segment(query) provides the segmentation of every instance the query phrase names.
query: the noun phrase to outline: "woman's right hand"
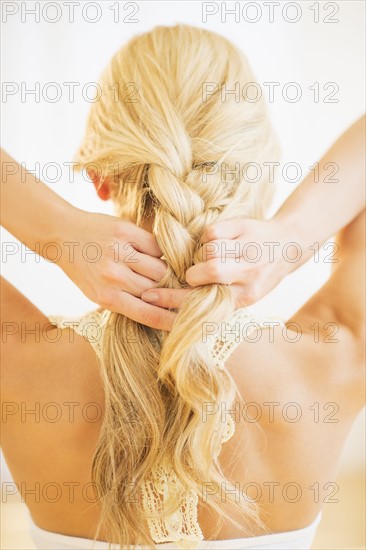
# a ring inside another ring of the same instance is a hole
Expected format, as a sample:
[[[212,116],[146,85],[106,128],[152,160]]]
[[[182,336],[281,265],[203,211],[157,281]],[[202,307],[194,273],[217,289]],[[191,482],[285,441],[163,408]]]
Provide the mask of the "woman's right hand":
[[[162,254],[152,234],[132,223],[113,216],[84,211],[74,207],[58,195],[4,151],[0,148],[1,158],[1,224],[20,241],[33,251],[61,267],[66,274],[82,291],[91,300],[103,308],[122,314],[142,324],[161,330],[170,330],[177,314],[146,303],[139,298],[144,291],[155,286],[165,273],[166,265],[160,258]],[[55,259],[55,244],[57,251]]]
[[[58,264],[68,276],[82,291],[88,298],[103,308],[122,314],[144,325],[163,330],[170,330],[177,314],[141,301],[141,294],[148,289],[154,288],[164,275],[166,270],[166,263],[159,258],[163,255],[152,234],[130,222],[109,215],[85,212],[74,208],[72,211],[68,209],[67,227],[61,230],[58,243],[62,250],[62,256]]]

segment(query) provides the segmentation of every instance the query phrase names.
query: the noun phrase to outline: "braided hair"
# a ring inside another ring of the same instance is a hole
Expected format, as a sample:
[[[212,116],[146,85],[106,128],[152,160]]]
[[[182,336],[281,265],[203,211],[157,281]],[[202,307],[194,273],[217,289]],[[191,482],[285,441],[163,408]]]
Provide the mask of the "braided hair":
[[[153,219],[153,231],[168,267],[167,273],[160,282],[161,287],[185,288],[185,271],[199,260],[200,238],[207,224],[239,216],[262,218],[274,192],[263,163],[277,161],[278,150],[262,98],[250,99],[244,93],[254,79],[245,57],[226,39],[212,32],[183,25],[160,27],[134,38],[113,57],[100,79],[101,97],[92,105],[83,142],[76,160],[84,167],[91,163],[99,167],[103,178],[111,178],[113,199],[119,216],[139,224],[148,218]],[[205,322],[220,323],[234,311],[234,297],[229,285],[213,284],[195,288],[181,306],[170,334],[137,323],[117,313],[111,313],[104,335],[101,371],[106,401],[105,416],[91,470],[102,508],[101,521],[109,534],[109,539],[124,544],[154,544],[145,523],[140,499],[130,499],[131,484],[138,488],[163,461],[173,470],[183,491],[194,489],[200,494],[202,482],[223,483],[235,490],[221,471],[218,454],[225,425],[221,421],[220,415],[211,415],[204,423],[202,417],[203,402],[232,403],[237,391],[229,372],[217,367],[202,340],[202,328]],[[258,515],[252,502],[239,500],[231,503],[240,512],[243,525]],[[207,504],[234,523],[233,516],[220,501],[218,494]],[[126,422],[125,403],[132,403],[136,414],[135,422]],[[256,165],[259,176],[250,180],[244,171],[247,165]],[[179,501],[169,502],[170,511],[178,509]]]

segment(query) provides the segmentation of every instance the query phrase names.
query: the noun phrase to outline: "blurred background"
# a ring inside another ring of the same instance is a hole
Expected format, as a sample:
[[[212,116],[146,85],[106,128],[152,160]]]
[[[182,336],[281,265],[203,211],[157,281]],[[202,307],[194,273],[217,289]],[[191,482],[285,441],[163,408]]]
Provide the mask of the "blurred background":
[[[274,205],[274,210],[295,187],[336,138],[364,111],[364,35],[365,3],[361,1],[313,2],[204,2],[194,1],[90,2],[83,0],[77,2],[7,2],[1,1],[2,146],[19,162],[23,162],[55,191],[76,206],[85,210],[112,213],[111,204],[99,201],[92,186],[82,174],[70,178],[69,165],[81,140],[89,107],[94,99],[95,85],[102,70],[116,50],[131,37],[159,25],[188,24],[213,30],[227,37],[245,52],[268,103],[271,116],[282,146],[283,156],[278,177],[278,189]],[[323,521],[314,544],[315,549],[365,548],[364,466],[364,413],[356,422],[345,446],[339,470],[337,503],[325,504]],[[18,254],[2,256],[2,273],[45,314],[78,315],[95,307],[55,265],[27,254],[26,261]],[[252,310],[289,318],[328,277],[331,266],[322,253],[319,263],[310,262],[285,280]],[[34,548],[26,533],[26,507],[15,497],[2,506],[2,549]],[[12,478],[2,457],[2,484]],[[2,231],[3,243],[19,244],[7,231]],[[300,169],[281,170],[289,163],[296,163]]]

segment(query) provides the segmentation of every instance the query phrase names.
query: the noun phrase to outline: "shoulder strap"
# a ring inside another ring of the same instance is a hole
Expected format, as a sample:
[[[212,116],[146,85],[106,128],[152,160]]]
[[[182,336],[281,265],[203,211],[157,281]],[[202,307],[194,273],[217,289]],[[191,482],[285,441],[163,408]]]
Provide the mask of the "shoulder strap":
[[[164,503],[169,493],[178,490],[179,484],[175,474],[164,465],[153,471],[150,479],[145,480],[141,487],[142,493],[142,502],[146,514],[146,518],[151,535],[155,543],[175,542],[178,548],[199,548],[200,542],[204,537],[198,522],[198,494],[193,490],[186,492],[178,510],[173,514],[155,519],[152,515],[164,509]],[[220,368],[224,368],[225,362],[238,345],[253,332],[259,328],[273,326],[277,324],[284,325],[284,321],[274,317],[255,317],[246,309],[242,308],[234,312],[230,319],[222,323],[218,331],[207,338],[212,355]],[[221,443],[217,456],[220,454],[222,444],[229,440],[235,433],[235,422],[230,413],[226,418],[225,430],[222,436]]]
[[[208,339],[211,353],[218,366],[223,368],[225,363],[234,351],[243,341],[247,340],[254,341],[249,335],[259,329],[272,327],[277,325],[284,326],[285,324],[283,319],[273,316],[263,316],[261,317],[253,315],[247,308],[242,308],[235,311],[231,317],[227,320],[218,325],[217,330],[206,339]]]
[[[235,311],[229,319],[222,322],[215,333],[210,336],[209,343],[211,353],[218,367],[224,369],[225,363],[233,352],[243,341],[247,340],[254,341],[249,335],[261,328],[267,328],[277,326],[285,326],[284,320],[278,317],[272,316],[263,316],[261,317],[253,315],[248,308],[242,308]],[[221,444],[218,454],[220,455],[222,444],[230,440],[233,436],[235,432],[235,425],[234,418],[229,414],[226,419],[226,430],[222,437]],[[258,340],[261,335],[259,332]]]
[[[104,328],[110,314],[110,312],[106,310],[101,311],[97,310],[86,313],[80,317],[49,316],[50,323],[57,326],[62,329],[70,328],[80,335],[87,341],[90,343],[100,360],[102,356],[102,340]]]

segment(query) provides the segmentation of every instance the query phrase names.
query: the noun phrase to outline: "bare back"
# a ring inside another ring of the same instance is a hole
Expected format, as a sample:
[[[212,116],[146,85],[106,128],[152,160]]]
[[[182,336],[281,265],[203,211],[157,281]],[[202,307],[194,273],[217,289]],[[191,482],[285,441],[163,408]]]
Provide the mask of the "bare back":
[[[325,499],[331,499],[337,493],[336,468],[341,448],[361,404],[356,401],[349,403],[349,393],[354,392],[360,381],[352,367],[346,381],[339,370],[339,358],[332,367],[323,344],[314,345],[312,335],[304,333],[295,344],[284,340],[298,338],[298,334],[288,329],[262,329],[260,338],[255,344],[244,340],[226,363],[244,396],[230,411],[221,404],[215,414],[221,414],[224,422],[229,413],[234,417],[236,428],[234,437],[224,445],[220,456],[223,470],[230,481],[239,485],[241,492],[256,500],[261,507],[263,520],[268,528],[275,532],[300,528],[310,523],[321,508]],[[11,471],[37,524],[47,530],[89,538],[93,538],[98,512],[94,500],[89,472],[101,425],[104,400],[95,353],[88,342],[70,330],[62,330],[62,337],[57,343],[43,342],[31,346],[22,367],[23,375],[4,402],[3,447]],[[209,536],[218,519],[202,505],[199,511],[199,522],[205,537]],[[225,522],[217,538],[235,538],[243,534]],[[203,499],[209,499],[210,493],[203,481]],[[221,487],[222,501],[231,496]],[[345,362],[352,363],[352,357],[344,357]],[[131,499],[137,498],[131,490]],[[270,332],[274,340],[270,343]]]

